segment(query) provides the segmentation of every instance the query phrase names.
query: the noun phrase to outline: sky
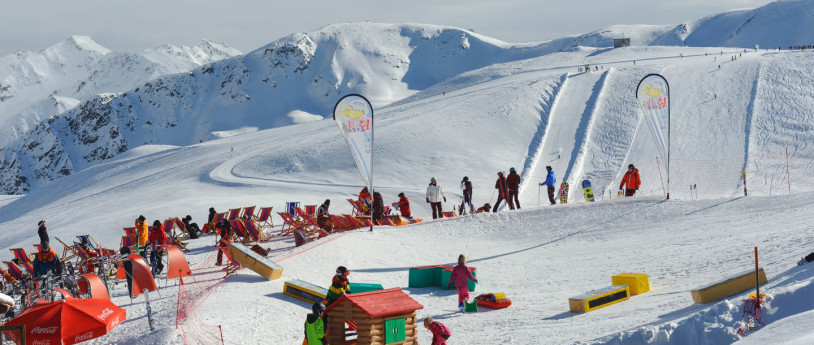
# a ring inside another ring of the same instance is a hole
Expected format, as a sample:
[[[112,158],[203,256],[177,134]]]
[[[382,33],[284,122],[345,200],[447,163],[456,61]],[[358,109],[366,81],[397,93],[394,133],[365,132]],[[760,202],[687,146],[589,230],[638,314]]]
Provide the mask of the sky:
[[[678,24],[709,15],[735,9],[760,7],[772,1],[766,0],[687,0],[667,2],[660,1],[606,0],[422,0],[400,1],[362,0],[329,1],[323,0],[278,1],[220,0],[149,0],[137,1],[115,0],[36,0],[30,1],[0,0],[0,57],[22,49],[39,50],[61,41],[72,35],[90,35],[101,45],[115,51],[138,52],[165,44],[193,45],[204,39],[224,42],[244,52],[248,52],[292,33],[312,31],[329,24],[347,22],[417,23],[455,26],[508,42],[515,43],[544,41],[569,35],[586,33],[615,24]]]

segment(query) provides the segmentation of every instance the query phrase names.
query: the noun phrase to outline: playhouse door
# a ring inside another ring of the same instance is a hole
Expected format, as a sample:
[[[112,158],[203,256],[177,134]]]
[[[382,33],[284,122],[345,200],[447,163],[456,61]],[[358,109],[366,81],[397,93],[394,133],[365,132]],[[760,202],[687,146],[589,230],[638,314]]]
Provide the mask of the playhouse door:
[[[404,342],[406,340],[405,325],[405,318],[400,318],[394,319],[385,320],[385,344],[391,344],[400,342]]]

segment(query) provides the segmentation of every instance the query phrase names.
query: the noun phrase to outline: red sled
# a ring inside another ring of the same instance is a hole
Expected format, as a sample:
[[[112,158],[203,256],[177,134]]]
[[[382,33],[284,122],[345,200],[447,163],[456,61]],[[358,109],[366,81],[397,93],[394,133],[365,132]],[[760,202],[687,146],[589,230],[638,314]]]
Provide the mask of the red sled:
[[[500,309],[509,307],[512,303],[509,298],[495,299],[494,294],[484,294],[476,297],[475,299],[478,305],[481,306],[493,309]]]

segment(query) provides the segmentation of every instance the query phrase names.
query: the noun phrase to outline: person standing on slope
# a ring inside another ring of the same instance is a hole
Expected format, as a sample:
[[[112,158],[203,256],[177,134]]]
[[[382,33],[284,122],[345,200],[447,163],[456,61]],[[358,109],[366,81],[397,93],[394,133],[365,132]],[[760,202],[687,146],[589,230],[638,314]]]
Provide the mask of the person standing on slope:
[[[626,197],[632,197],[640,187],[641,183],[640,177],[638,171],[633,164],[630,164],[627,171],[621,181],[619,189],[621,192],[624,188]]]
[[[446,199],[443,193],[441,186],[437,184],[437,181],[435,177],[432,177],[429,185],[426,192],[426,200],[431,206],[433,219],[443,218],[441,199],[446,203]]]
[[[304,327],[305,337],[306,341],[305,344],[310,345],[323,345],[327,344],[327,340],[325,339],[324,322],[322,315],[326,308],[324,304],[320,302],[317,302],[312,305],[312,313],[307,315]]]
[[[336,274],[332,279],[331,285],[326,296],[327,306],[329,306],[335,302],[343,295],[351,293],[348,278],[350,272],[347,268],[343,266],[339,266],[336,270]]]
[[[506,179],[508,194],[507,202],[511,210],[516,209],[514,208],[521,209],[518,197],[519,191],[519,185],[521,181],[520,176],[516,172],[515,167],[510,168],[510,173]]]
[[[41,247],[45,246],[50,243],[49,235],[48,235],[46,223],[43,219],[38,224],[38,234],[40,239],[40,243]]]
[[[384,205],[382,195],[378,192],[374,190],[373,196],[372,213],[372,218],[373,224],[380,225],[384,214]]]
[[[461,204],[459,208],[459,215],[464,215],[465,205],[468,204],[469,206],[470,214],[474,214],[474,208],[472,202],[472,194],[473,192],[472,185],[467,176],[464,176],[461,182],[461,186],[463,199]]]
[[[333,228],[331,221],[331,216],[329,212],[330,199],[326,199],[323,204],[320,205],[317,211],[317,223],[319,227],[328,232],[332,232]]]
[[[402,216],[408,218],[412,218],[409,202],[408,198],[407,198],[403,192],[402,192],[398,194],[399,200],[399,201],[392,204],[394,208],[395,208],[400,211],[401,215]]]
[[[146,260],[147,247],[147,243],[149,235],[148,225],[146,222],[146,218],[141,214],[137,219],[135,223],[136,232],[137,236],[137,242],[136,249],[141,256]]]
[[[546,178],[544,182],[539,185],[542,186],[547,186],[547,191],[549,200],[551,205],[555,205],[556,204],[554,196],[555,189],[556,179],[555,173],[553,171],[551,166],[545,166],[548,172]]]
[[[495,185],[495,189],[498,189],[498,198],[495,204],[492,208],[492,212],[497,212],[501,201],[506,199],[507,189],[506,180],[502,172],[498,172],[498,178]]]
[[[448,288],[455,286],[458,296],[458,306],[460,311],[464,312],[464,301],[468,301],[470,296],[468,286],[468,281],[471,280],[477,283],[478,281],[473,275],[466,263],[466,258],[464,254],[459,254],[458,263],[453,269],[448,284]]]

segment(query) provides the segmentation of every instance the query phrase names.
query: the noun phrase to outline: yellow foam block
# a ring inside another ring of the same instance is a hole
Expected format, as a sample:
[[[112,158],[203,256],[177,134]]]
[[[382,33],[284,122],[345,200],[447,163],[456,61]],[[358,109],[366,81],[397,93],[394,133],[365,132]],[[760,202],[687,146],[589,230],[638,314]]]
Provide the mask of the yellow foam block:
[[[607,306],[629,299],[630,293],[627,285],[614,285],[600,289],[589,291],[584,294],[569,298],[569,303],[570,311],[575,312],[586,312]]]
[[[495,300],[501,300],[506,298],[506,297],[505,293],[501,292],[497,293],[494,293]]]
[[[327,297],[328,290],[324,288],[296,279],[284,283],[283,293],[290,296],[312,303],[320,301]]]
[[[282,275],[283,271],[283,267],[261,256],[247,247],[239,243],[231,243],[229,249],[230,254],[234,260],[269,280],[279,279]]]
[[[755,270],[750,270],[712,284],[708,286],[692,290],[691,293],[694,302],[702,304],[713,302],[753,288],[756,286]],[[758,271],[758,279],[761,285],[767,283],[767,279],[764,271],[761,267]]]
[[[630,294],[632,295],[636,295],[644,293],[650,291],[648,275],[643,273],[623,273],[612,276],[612,285],[628,285]]]

